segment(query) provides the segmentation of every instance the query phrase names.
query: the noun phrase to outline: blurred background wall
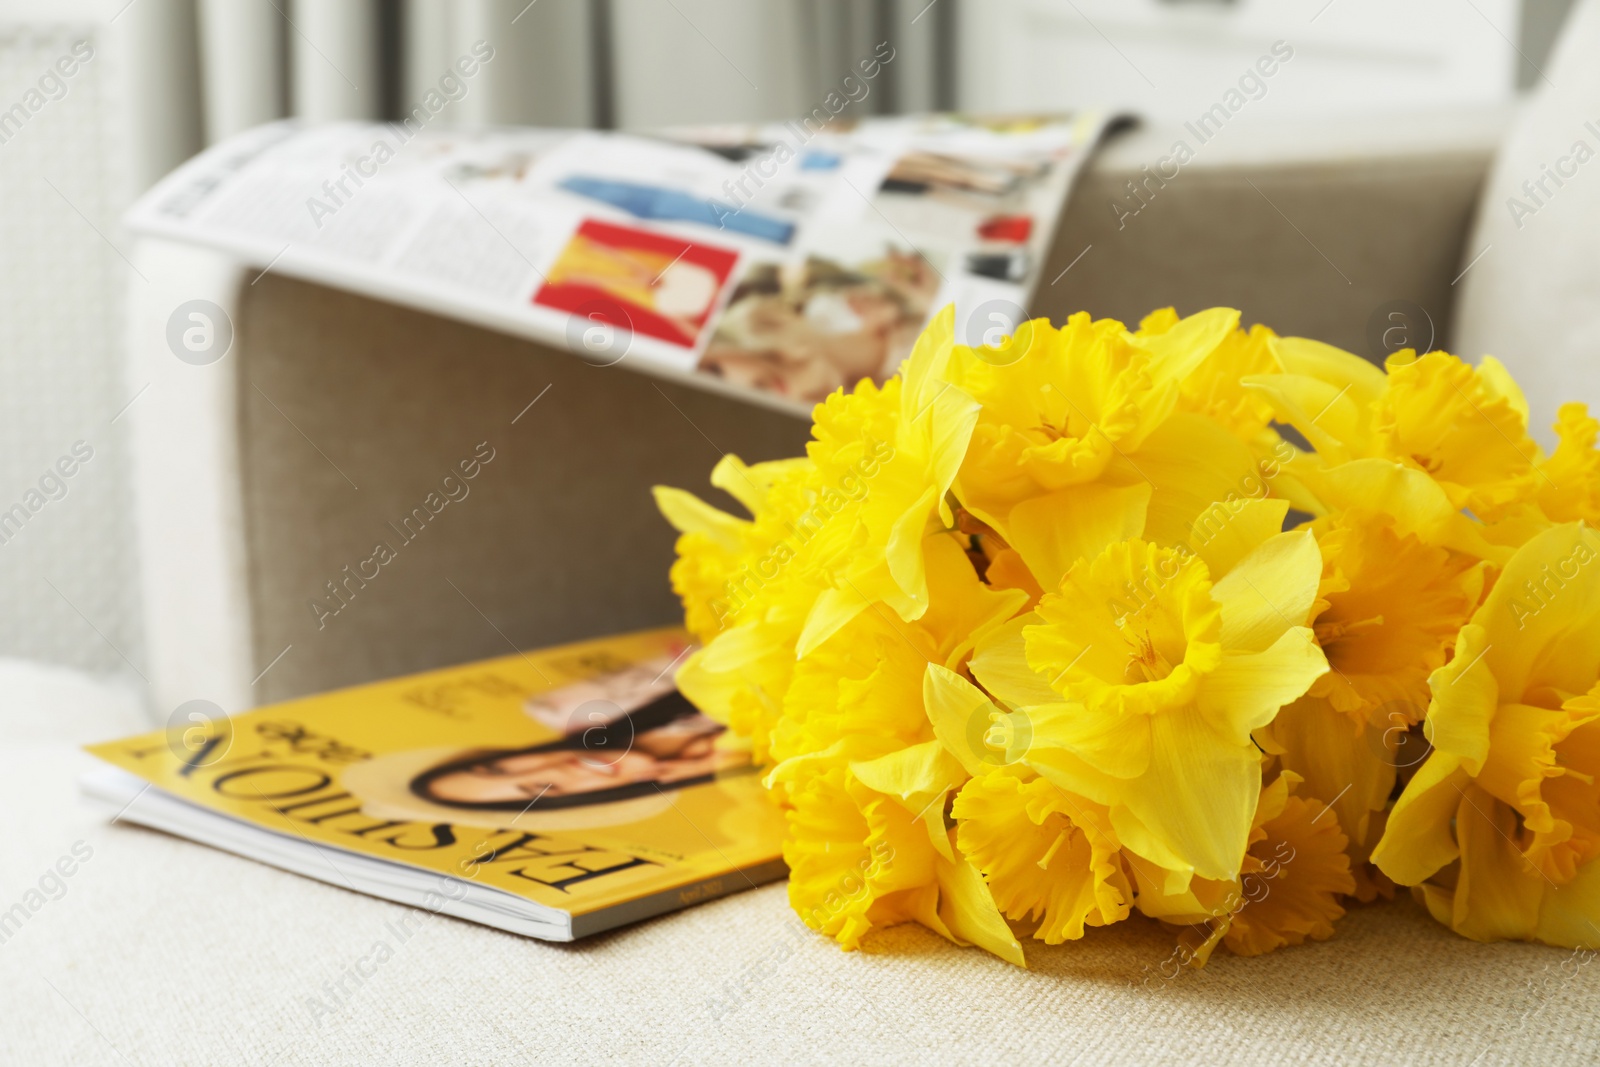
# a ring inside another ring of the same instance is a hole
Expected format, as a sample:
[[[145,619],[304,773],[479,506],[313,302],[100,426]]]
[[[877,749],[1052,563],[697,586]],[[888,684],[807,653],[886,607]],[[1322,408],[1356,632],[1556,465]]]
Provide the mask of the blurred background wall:
[[[122,413],[139,401],[141,382],[127,380],[122,360],[122,306],[131,287],[143,284],[117,220],[124,207],[154,180],[201,148],[256,124],[291,115],[313,120],[398,118],[477,40],[492,43],[496,58],[439,122],[458,125],[497,123],[628,128],[779,118],[810,111],[880,41],[894,48],[894,58],[855,114],[938,109],[1041,110],[1099,104],[1192,119],[1211,106],[1275,40],[1295,49],[1293,77],[1278,78],[1249,114],[1366,113],[1377,123],[1387,109],[1502,103],[1533,83],[1572,0],[869,0],[0,0],[0,543],[0,654],[133,677],[141,674],[140,606]]]

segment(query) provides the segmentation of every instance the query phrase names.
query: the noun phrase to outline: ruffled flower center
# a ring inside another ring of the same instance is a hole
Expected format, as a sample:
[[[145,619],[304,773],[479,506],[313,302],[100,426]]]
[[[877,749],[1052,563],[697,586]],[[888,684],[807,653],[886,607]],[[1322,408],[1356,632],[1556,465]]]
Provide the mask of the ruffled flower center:
[[[1324,606],[1311,625],[1332,669],[1313,687],[1312,694],[1327,697],[1339,711],[1363,715],[1386,728],[1396,724],[1396,714],[1407,723],[1420,721],[1428,705],[1427,675],[1442,665],[1454,637],[1476,606],[1483,580],[1470,559],[1421,542],[1416,536],[1398,534],[1389,520],[1377,513],[1354,511],[1336,520],[1314,524],[1324,559],[1324,573],[1319,594]]]
[[[1478,785],[1514,810],[1517,818],[1517,844],[1530,862],[1558,885],[1573,879],[1579,866],[1600,854],[1600,737],[1600,688],[1599,684],[1590,693],[1566,700],[1559,709],[1520,704],[1499,705],[1491,729],[1490,754],[1478,778]]]
[[[1538,448],[1527,434],[1523,417],[1506,398],[1496,395],[1474,368],[1455,357],[1437,351],[1418,357],[1407,351],[1389,357],[1387,389],[1377,412],[1377,429],[1391,458],[1410,463],[1455,490],[1456,504],[1472,508],[1480,517],[1490,518],[1528,488]]]
[[[1044,596],[1037,609],[1042,624],[1023,630],[1028,662],[1063,697],[1099,708],[1152,711],[1190,699],[1203,675],[1215,669],[1221,658],[1219,607],[1210,595],[1212,584],[1205,564],[1195,557],[1137,540],[1113,545],[1095,560],[1079,562],[1064,578],[1059,591]]]

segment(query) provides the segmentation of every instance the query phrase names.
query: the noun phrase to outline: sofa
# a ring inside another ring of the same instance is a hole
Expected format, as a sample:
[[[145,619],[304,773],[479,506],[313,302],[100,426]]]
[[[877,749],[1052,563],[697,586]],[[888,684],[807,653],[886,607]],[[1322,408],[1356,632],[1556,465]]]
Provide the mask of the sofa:
[[[1138,917],[1063,947],[1030,946],[1027,971],[907,925],[878,933],[850,954],[800,927],[773,884],[570,945],[538,943],[435,915],[395,938],[406,909],[119,822],[75,799],[74,779],[90,762],[73,743],[149,727],[135,694],[40,668],[0,662],[0,686],[58,714],[8,718],[34,724],[0,740],[0,809],[17,814],[0,841],[0,913],[21,902],[28,917],[0,930],[0,1062],[321,1064],[391,1062],[720,1063],[738,1061],[901,1063],[1387,1062],[1457,1064],[1593,1062],[1600,1051],[1593,953],[1469,942],[1436,925],[1408,898],[1351,911],[1334,939],[1249,960],[1219,955],[1198,972],[1175,965],[1171,933]],[[152,285],[137,298],[130,323],[131,377],[152,387],[133,408],[152,699],[157,718],[197,697],[233,710],[367,679],[674,619],[676,607],[665,579],[673,544],[646,491],[656,481],[700,488],[720,452],[755,460],[795,453],[807,435],[802,419],[617,368],[596,368],[539,345],[156,241],[137,252]],[[1236,304],[1246,317],[1379,358],[1397,321],[1415,343],[1448,347],[1475,214],[1511,113],[1478,111],[1232,128],[1162,184],[1145,171],[1184,133],[1156,123],[1114,135],[1073,190],[1032,311],[1058,319],[1079,308],[1132,321],[1153,307]],[[483,443],[493,452],[466,498],[453,502],[333,618],[307,605],[444,474]],[[170,307],[196,297],[225,306],[236,327],[233,352],[208,368],[176,363],[161,338]]]

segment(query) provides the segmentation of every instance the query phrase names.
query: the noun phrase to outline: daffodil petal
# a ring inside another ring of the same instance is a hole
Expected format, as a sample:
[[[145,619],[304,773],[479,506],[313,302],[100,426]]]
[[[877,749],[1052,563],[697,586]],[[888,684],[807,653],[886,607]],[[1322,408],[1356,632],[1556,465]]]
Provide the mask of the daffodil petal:
[[[1255,549],[1215,583],[1212,596],[1222,605],[1222,640],[1224,647],[1259,651],[1268,648],[1292,627],[1304,625],[1315,601],[1322,571],[1321,555],[1314,538],[1308,530],[1277,534]]]
[[[1600,643],[1594,636],[1600,624],[1600,535],[1583,523],[1567,523],[1541,533],[1517,551],[1472,620],[1483,628],[1487,649],[1483,655],[1500,686],[1500,701],[1519,702],[1530,687],[1547,686],[1571,692],[1585,692],[1600,674]]]
[[[1365,408],[1376,402],[1387,386],[1384,371],[1366,359],[1323,342],[1300,337],[1275,337],[1270,343],[1273,354],[1286,374],[1311,376],[1329,382],[1347,391],[1356,405]]]
[[[941,861],[937,869],[941,892],[940,915],[953,935],[976,945],[1019,967],[1026,967],[1026,961],[1020,944],[996,906],[992,895],[981,874],[969,863],[963,860],[956,862]]]
[[[652,492],[658,509],[671,525],[681,533],[705,533],[730,551],[739,549],[741,532],[751,524],[705,503],[688,491],[666,486],[654,486]]]
[[[1194,869],[1195,876],[1223,881],[1236,876],[1247,842],[1261,782],[1259,754],[1251,742],[1221,737],[1197,707],[1176,706],[1150,718],[1150,767],[1111,809],[1112,824],[1126,848],[1152,859],[1173,853]],[[1124,811],[1134,816],[1137,823],[1118,816]]]
[[[944,819],[946,795],[969,778],[959,763],[944,749],[938,740],[906,747],[868,761],[851,762],[850,769],[858,781],[875,791],[898,798],[904,807],[927,828],[932,847],[948,860],[955,860]]]
[[[938,649],[944,665],[956,670],[966,663],[975,646],[1008,621],[1027,603],[1029,596],[1024,590],[998,588],[979,580],[965,551],[954,538],[940,532],[925,540],[924,549],[930,592],[929,608],[919,622],[928,631],[949,636]]]
[[[1454,895],[1452,928],[1462,935],[1482,941],[1531,938],[1537,926],[1541,896],[1547,884],[1542,875],[1520,853],[1510,839],[1517,828],[1514,810],[1471,785],[1460,791],[1455,830],[1460,843],[1462,864]]]
[[[1201,679],[1198,702],[1203,712],[1224,731],[1234,736],[1247,734],[1270,723],[1280,708],[1302,696],[1316,679],[1328,671],[1328,664],[1310,629],[1302,626],[1285,631],[1269,648],[1259,652],[1225,651],[1219,666]]]
[[[1203,559],[1212,575],[1224,575],[1236,567],[1247,555],[1269,539],[1283,531],[1283,526],[1290,502],[1282,499],[1252,498],[1232,501],[1219,501],[1204,510],[1194,522],[1186,543]]]
[[[1523,391],[1503,363],[1495,357],[1486,355],[1476,365],[1476,372],[1491,394],[1506,401],[1519,416],[1525,425],[1530,421],[1529,406]]]
[[[1427,716],[1427,733],[1434,750],[1458,760],[1474,775],[1480,770],[1489,750],[1491,722],[1501,698],[1498,681],[1486,657],[1490,649],[1487,631],[1481,625],[1468,624],[1458,633],[1454,659],[1429,677],[1433,696]]]
[[[1600,863],[1592,862],[1580,867],[1573,881],[1561,886],[1544,889],[1535,932],[1536,939],[1552,945],[1593,950],[1600,946]]]
[[[1326,799],[1347,836],[1354,843],[1366,842],[1372,813],[1382,810],[1387,804],[1397,776],[1392,754],[1383,747],[1382,733],[1389,725],[1373,726],[1332,708],[1324,698],[1306,697],[1283,707],[1268,728],[1286,773],[1293,771],[1303,779],[1307,794]]]
[[[1296,472],[1308,489],[1330,508],[1360,506],[1394,515],[1400,532],[1413,534],[1427,543],[1450,548],[1478,558],[1502,562],[1510,556],[1510,550],[1487,542],[1480,528],[1461,512],[1439,484],[1424,472],[1382,458],[1364,458],[1318,470],[1307,465]]]
[[[899,369],[905,385],[902,395],[902,416],[908,421],[923,412],[934,396],[944,391],[943,375],[954,340],[955,305],[951,302],[935,314],[916,341],[912,351]]]
[[[981,774],[985,766],[983,758],[970,739],[970,733],[976,716],[983,715],[986,719],[993,702],[963,677],[940,665],[929,663],[924,678],[923,697],[926,710],[936,737],[948,753],[956,759],[969,775]]]
[[[868,607],[871,601],[853,588],[835,588],[823,591],[814,603],[796,645],[796,657],[808,656]]]
[[[1185,317],[1168,329],[1149,336],[1135,335],[1135,343],[1153,355],[1159,372],[1180,380],[1192,372],[1239,326],[1240,312],[1233,308],[1215,307]]]
[[[761,664],[770,657],[783,654],[781,647],[773,646],[769,635],[756,625],[744,625],[725,630],[706,645],[690,654],[679,667],[675,677],[677,686],[691,702],[713,718],[726,723],[736,695],[751,690],[753,682],[762,676]],[[775,703],[782,697],[778,692],[763,695]]]
[[[851,763],[851,770],[858,780],[875,791],[904,799],[944,793],[965,781],[967,775],[961,765],[936,739],[920,744],[906,747],[869,761]]]
[[[931,485],[892,527],[884,551],[889,574],[898,586],[904,600],[912,606],[908,611],[904,603],[894,605],[902,618],[909,620],[920,617],[928,603],[926,568],[922,549],[934,504],[942,496]]]
[[[1140,898],[1145,894],[1145,884],[1156,888],[1159,896],[1167,899],[1166,904],[1175,910],[1171,914],[1197,915],[1188,910],[1188,898],[1198,890],[1200,884],[1194,877],[1194,868],[1172,847],[1158,830],[1150,828],[1132,810],[1121,808],[1113,811],[1111,821],[1118,838],[1124,842],[1127,861],[1141,885]]]
[[[1106,475],[1126,485],[1145,484],[1152,488],[1143,538],[1161,544],[1174,544],[1187,537],[1197,517],[1215,501],[1248,494],[1261,481],[1257,464],[1248,447],[1211,419],[1181,411],[1168,417],[1133,451],[1124,450],[1112,456]]]
[[[1418,885],[1460,856],[1460,850],[1450,828],[1469,778],[1459,761],[1437,752],[1426,760],[1409,783],[1389,815],[1383,836],[1373,850],[1372,862],[1390,878],[1400,885]]]
[[[1093,558],[1113,542],[1139,537],[1143,532],[1152,491],[1150,485],[1142,482],[1125,487],[1091,484],[1069,488],[1021,502],[1011,510],[1008,522],[1008,538],[1043,589],[1052,590],[1059,586],[1062,576],[1080,559]]]
[[[1048,679],[1032,669],[1027,660],[1023,628],[1040,623],[1038,616],[1030,612],[1009,621],[991,631],[978,644],[969,665],[972,674],[999,701],[1019,707],[1059,703],[1062,697],[1048,683]]]
[[[1111,924],[1127,916],[1132,895],[1104,809],[1059,790],[1047,779],[1027,776],[1027,772],[1006,767],[969,781],[951,806],[962,851],[985,876],[1000,912],[1012,920],[1039,919],[1033,936],[1050,944],[1083,937],[1086,926]]]
[[[1246,377],[1243,382],[1244,386],[1265,395],[1281,421],[1295,427],[1319,454],[1342,460],[1361,455],[1372,447],[1370,430],[1366,425],[1368,417],[1349,390],[1337,384],[1304,375],[1284,374]]]
[[[748,466],[737,456],[730,453],[723,456],[712,470],[710,481],[713,486],[723,490],[740,502],[753,514],[761,512],[767,505],[768,492],[775,482],[808,465],[810,461],[803,457],[762,462]]]
[[[1092,714],[1080,705],[1059,703],[1026,709],[1032,737],[1029,757],[1039,757],[1052,748],[1064,749],[1102,774],[1115,778],[1133,780],[1148,772],[1154,743],[1152,721],[1166,713],[1114,715]]]

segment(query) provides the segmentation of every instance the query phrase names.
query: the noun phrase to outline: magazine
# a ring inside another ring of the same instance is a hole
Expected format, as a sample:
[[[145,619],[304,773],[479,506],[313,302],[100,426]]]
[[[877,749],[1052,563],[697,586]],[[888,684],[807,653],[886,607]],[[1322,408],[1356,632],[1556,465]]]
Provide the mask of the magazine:
[[[781,878],[782,816],[765,793],[748,753],[675,691],[671,672],[691,648],[683,631],[668,628],[534,651],[308,697],[229,717],[205,713],[203,701],[181,706],[168,729],[87,748],[108,765],[84,776],[82,789],[117,812],[115,816],[356,891],[545,940],[569,940]]]
[[[823,112],[792,122],[666,130],[656,135],[508,128],[458,133],[405,123],[270,124],[231,137],[185,164],[142,197],[125,219],[134,232],[218,248],[257,268],[395,301],[562,347],[598,367],[620,364],[791,410],[805,409],[841,386],[890,377],[931,315],[952,302],[967,333],[1014,325],[1033,292],[1073,178],[1108,124],[1101,113],[981,118],[941,115],[856,120]]]

